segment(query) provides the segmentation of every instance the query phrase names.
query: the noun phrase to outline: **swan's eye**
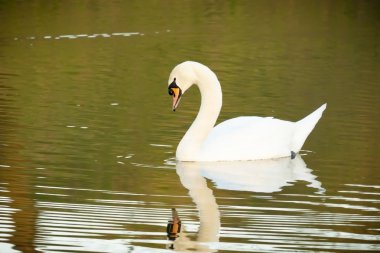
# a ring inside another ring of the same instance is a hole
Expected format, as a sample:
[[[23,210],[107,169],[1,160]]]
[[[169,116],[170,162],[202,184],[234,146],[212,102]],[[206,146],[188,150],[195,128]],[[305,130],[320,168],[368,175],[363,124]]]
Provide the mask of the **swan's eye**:
[[[175,91],[174,93],[173,88],[179,88],[176,83],[176,78],[174,78],[173,82],[169,85],[168,90],[169,95],[171,96],[175,95]]]

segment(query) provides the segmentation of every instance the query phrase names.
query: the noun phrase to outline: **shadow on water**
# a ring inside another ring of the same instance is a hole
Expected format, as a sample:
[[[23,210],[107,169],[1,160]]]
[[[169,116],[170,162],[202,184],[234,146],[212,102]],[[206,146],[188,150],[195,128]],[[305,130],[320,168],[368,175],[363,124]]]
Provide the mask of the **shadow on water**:
[[[217,188],[235,191],[246,191],[260,193],[272,193],[281,191],[283,187],[288,186],[297,181],[304,181],[309,182],[307,186],[315,189],[316,193],[321,194],[326,191],[321,184],[312,173],[312,170],[307,167],[301,156],[297,155],[294,159],[289,158],[285,158],[269,160],[249,161],[229,162],[177,162],[176,166],[176,170],[182,184],[189,192],[189,194],[196,206],[199,213],[200,224],[196,241],[190,239],[186,233],[186,226],[181,230],[182,223],[176,210],[172,209],[172,220],[168,222],[167,231],[169,240],[174,241],[168,245],[168,248],[177,250],[181,252],[193,251],[206,252],[215,252],[219,251],[215,247],[219,241],[219,234],[221,226],[221,216],[218,205],[212,190],[207,185],[206,178],[212,180]]]
[[[28,162],[22,154],[25,145],[17,133],[18,125],[17,121],[18,111],[12,104],[14,102],[16,91],[9,83],[9,79],[18,75],[6,73],[0,73],[0,180],[0,191],[2,195],[0,198],[0,232],[9,232],[9,243],[4,243],[7,252],[42,252],[35,248],[35,244],[38,213],[36,206],[34,191],[34,182],[33,177],[25,166],[19,165]],[[14,152],[9,152],[10,148]],[[12,165],[8,165],[11,161]]]

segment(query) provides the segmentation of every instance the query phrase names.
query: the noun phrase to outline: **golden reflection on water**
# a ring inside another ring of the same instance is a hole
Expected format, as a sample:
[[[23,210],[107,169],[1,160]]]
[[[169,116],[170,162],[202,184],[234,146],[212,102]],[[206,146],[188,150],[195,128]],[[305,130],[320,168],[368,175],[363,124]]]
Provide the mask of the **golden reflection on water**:
[[[6,219],[4,219],[5,223],[5,228],[8,228],[10,232],[9,244],[14,245],[14,249],[21,252],[41,252],[35,249],[34,242],[36,238],[37,231],[36,230],[36,222],[38,215],[38,211],[34,197],[33,185],[31,176],[27,174],[26,169],[19,167],[8,170],[8,176],[10,179],[7,183],[3,183],[2,191],[7,192],[8,198],[5,205],[1,205]]]

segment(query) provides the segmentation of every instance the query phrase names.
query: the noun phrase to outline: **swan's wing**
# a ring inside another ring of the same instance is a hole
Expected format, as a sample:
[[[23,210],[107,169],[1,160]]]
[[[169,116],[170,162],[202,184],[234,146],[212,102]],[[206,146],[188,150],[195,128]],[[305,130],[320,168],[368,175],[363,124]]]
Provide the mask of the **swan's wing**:
[[[294,133],[295,125],[293,122],[275,119],[270,117],[263,118],[261,117],[238,117],[222,122],[213,129],[204,143],[201,149],[201,154],[202,160],[244,160],[263,159],[290,156],[290,145]]]

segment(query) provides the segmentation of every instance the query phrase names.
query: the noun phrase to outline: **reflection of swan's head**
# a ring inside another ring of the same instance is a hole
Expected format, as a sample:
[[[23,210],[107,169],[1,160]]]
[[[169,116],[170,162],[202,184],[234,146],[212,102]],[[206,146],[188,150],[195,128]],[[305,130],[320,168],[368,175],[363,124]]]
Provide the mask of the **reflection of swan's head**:
[[[219,241],[220,215],[216,201],[212,191],[207,185],[206,179],[201,176],[198,163],[179,162],[176,165],[177,173],[183,186],[189,190],[189,194],[196,205],[199,214],[200,224],[197,238],[197,242],[190,241],[183,232],[181,235],[175,242],[175,248],[178,250],[185,250],[191,248],[197,249],[194,251],[211,252],[215,252],[206,245],[201,243],[210,243]]]
[[[199,242],[216,242],[220,240],[218,234],[220,227],[220,214],[212,190],[208,188],[207,183],[205,178],[211,179],[217,188],[239,191],[266,192],[267,193],[281,191],[284,186],[291,185],[297,181],[305,181],[309,183],[308,186],[315,189],[321,194],[325,191],[321,186],[321,184],[312,173],[312,170],[308,168],[301,157],[298,154],[294,159],[286,158],[266,160],[248,161],[220,162],[177,162],[176,167],[177,173],[183,186],[189,190],[189,194],[196,205],[199,212],[200,224],[198,235],[197,242],[192,241],[183,233],[174,243],[175,249],[184,251],[188,249],[192,248],[206,252],[213,252],[211,248],[204,245],[199,244]]]

